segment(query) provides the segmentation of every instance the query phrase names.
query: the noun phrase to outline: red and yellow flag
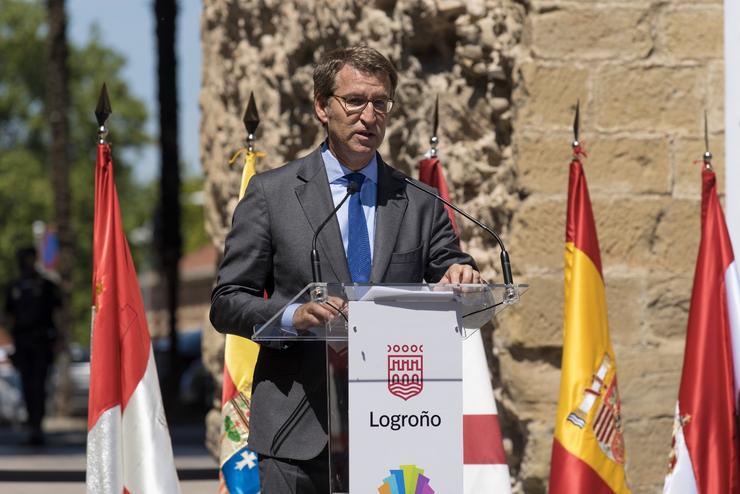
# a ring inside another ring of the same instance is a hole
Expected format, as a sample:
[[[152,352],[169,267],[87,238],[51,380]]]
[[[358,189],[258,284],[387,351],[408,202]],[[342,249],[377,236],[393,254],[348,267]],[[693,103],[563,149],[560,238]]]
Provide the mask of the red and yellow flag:
[[[597,235],[586,181],[580,156],[585,154],[576,146],[570,167],[564,273],[564,336],[560,392],[553,445],[549,489],[550,494],[586,494],[629,493],[624,471],[625,455],[617,380],[616,361],[609,335],[605,290]]]

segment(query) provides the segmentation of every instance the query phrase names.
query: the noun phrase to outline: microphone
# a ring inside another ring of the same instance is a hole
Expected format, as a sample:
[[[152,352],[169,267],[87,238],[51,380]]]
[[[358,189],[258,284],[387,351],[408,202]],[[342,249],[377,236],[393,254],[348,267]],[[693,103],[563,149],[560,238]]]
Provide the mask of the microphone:
[[[321,224],[317,228],[313,237],[311,255],[311,260],[313,283],[320,283],[322,279],[319,255],[317,248],[317,243],[318,235],[327,223],[336,215],[338,211],[350,196],[360,190],[359,186],[355,181],[350,181],[347,187],[347,192],[340,202]]]
[[[499,246],[501,251],[500,258],[503,277],[505,286],[503,303],[507,304],[514,303],[518,300],[518,292],[513,282],[513,279],[509,255],[501,238],[496,232],[466,212],[432,191],[420,186],[400,171],[394,170],[393,175],[396,178],[429,195],[440,201],[490,234],[495,239]]]

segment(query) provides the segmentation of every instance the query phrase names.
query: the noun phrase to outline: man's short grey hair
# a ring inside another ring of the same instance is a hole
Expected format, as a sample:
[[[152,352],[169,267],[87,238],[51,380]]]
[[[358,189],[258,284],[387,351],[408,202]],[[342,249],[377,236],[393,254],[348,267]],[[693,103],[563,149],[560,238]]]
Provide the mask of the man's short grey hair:
[[[387,75],[391,85],[391,92],[389,96],[393,98],[398,81],[398,76],[396,70],[390,61],[376,50],[364,45],[346,47],[333,50],[324,55],[319,63],[315,66],[313,74],[314,86],[314,98],[323,103],[334,93],[337,73],[346,65],[350,66],[365,74],[380,75]]]

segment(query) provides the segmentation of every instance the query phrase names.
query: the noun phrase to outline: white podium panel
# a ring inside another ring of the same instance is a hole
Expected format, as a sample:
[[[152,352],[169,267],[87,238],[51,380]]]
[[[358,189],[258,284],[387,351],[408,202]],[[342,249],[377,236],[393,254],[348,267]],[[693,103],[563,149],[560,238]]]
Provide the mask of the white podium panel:
[[[396,492],[402,484],[406,493],[425,494],[462,492],[463,477],[462,416],[462,326],[458,319],[459,303],[439,300],[420,301],[417,293],[415,300],[407,301],[382,302],[363,301],[349,302],[348,340],[349,352],[348,378],[349,396],[350,493]]]

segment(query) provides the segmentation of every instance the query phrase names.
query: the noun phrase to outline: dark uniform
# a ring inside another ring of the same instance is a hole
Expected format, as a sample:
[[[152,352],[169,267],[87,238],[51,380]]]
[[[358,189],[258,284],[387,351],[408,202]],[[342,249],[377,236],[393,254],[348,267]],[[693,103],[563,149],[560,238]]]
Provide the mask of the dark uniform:
[[[46,392],[46,380],[53,357],[56,334],[56,330],[53,318],[54,311],[60,304],[59,292],[56,284],[42,276],[35,271],[24,274],[8,286],[6,297],[6,312],[11,318],[11,332],[15,347],[15,352],[12,358],[14,364],[21,376],[24,397],[28,414],[28,421],[31,431],[30,441],[37,444],[43,441],[41,426],[45,410]]]

